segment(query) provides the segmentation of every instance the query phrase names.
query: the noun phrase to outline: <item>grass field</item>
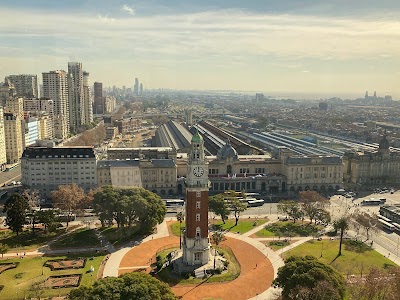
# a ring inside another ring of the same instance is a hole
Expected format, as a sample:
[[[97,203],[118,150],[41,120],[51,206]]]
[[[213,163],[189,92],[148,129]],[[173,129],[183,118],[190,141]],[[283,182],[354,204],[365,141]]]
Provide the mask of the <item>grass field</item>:
[[[55,232],[46,234],[41,230],[37,228],[35,236],[32,234],[30,228],[26,229],[21,233],[18,236],[10,230],[0,230],[0,243],[8,245],[10,249],[9,251],[22,250],[26,251],[36,249],[45,244],[52,239],[64,233],[65,233],[65,229],[59,229]]]
[[[47,277],[55,275],[80,274],[83,274],[81,285],[89,285],[96,280],[99,267],[105,255],[91,254],[82,254],[78,256],[71,255],[65,256],[43,257],[16,259],[0,260],[0,263],[5,262],[19,262],[18,268],[8,270],[0,274],[0,281],[5,287],[0,293],[0,299],[18,299],[24,299],[24,297],[29,297],[34,296],[35,291],[30,291],[30,287],[35,283],[44,281]],[[55,271],[51,271],[49,268],[41,266],[48,260],[61,259],[72,259],[79,257],[88,257],[85,268],[79,269],[74,269]],[[60,289],[47,289],[42,291],[41,298],[60,295],[67,295],[71,289],[69,288],[62,288]],[[95,269],[95,273],[88,273],[92,265]],[[93,257],[93,260],[88,259]]]
[[[52,244],[51,245],[52,249],[62,248],[85,247],[97,247],[101,246],[99,240],[96,235],[96,232],[92,229],[82,228],[64,236]]]
[[[223,222],[219,220],[214,220],[212,225],[210,226],[213,226],[215,230],[220,230],[224,231],[237,232],[241,234],[245,233],[249,231],[255,227],[263,224],[268,220],[264,219],[242,219],[244,220],[239,219],[238,225],[234,227],[235,223],[235,219],[229,219],[227,220],[226,221],[224,225]],[[171,224],[171,230],[174,235],[179,236],[179,229],[180,227],[179,222],[176,222]],[[185,222],[182,222],[182,229],[186,228],[185,227]]]
[[[99,228],[99,230],[108,241],[115,246],[118,246],[126,243],[139,236],[135,233],[137,233],[137,228],[133,226],[130,229],[126,228],[109,227]]]
[[[336,258],[339,248],[339,240],[321,240],[323,241],[312,240],[284,253],[281,255],[285,258],[293,255],[302,256],[310,255],[318,258],[319,261],[330,265],[344,275],[353,274],[357,275],[362,273],[365,274],[372,268],[384,268],[386,263],[388,265],[393,265],[395,264],[379,253],[374,250],[367,251],[360,253],[346,250],[346,246],[343,245],[341,257]]]
[[[298,220],[295,224],[291,221],[285,221],[283,222],[279,221],[274,223],[267,225],[261,230],[254,234],[258,237],[268,237],[279,236],[283,237],[306,236],[314,235],[324,227],[312,224],[299,222]]]

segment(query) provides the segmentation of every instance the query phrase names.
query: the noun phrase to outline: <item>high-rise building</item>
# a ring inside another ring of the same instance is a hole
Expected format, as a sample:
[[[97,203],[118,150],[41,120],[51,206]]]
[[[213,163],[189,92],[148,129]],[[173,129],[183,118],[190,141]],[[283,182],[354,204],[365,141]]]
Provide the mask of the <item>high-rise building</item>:
[[[83,74],[82,63],[76,62],[68,62],[68,86],[69,108],[69,115],[70,127],[72,132],[76,133],[78,129],[81,125],[85,124],[85,110],[84,97],[83,78]]]
[[[7,77],[6,77],[4,82],[0,87],[0,96],[1,106],[5,106],[6,100],[11,97],[15,97],[16,96],[16,92],[15,87]]]
[[[144,84],[140,83],[140,89],[139,94],[142,95],[143,95],[143,85]]]
[[[105,100],[103,97],[103,87],[101,82],[95,82],[94,85],[94,105],[93,110],[94,114],[103,114],[104,112],[104,104]]]
[[[139,95],[139,82],[138,78],[135,78],[134,91],[134,95],[137,96]]]
[[[38,86],[37,75],[27,74],[21,74],[17,75],[12,75],[6,76],[15,87],[16,91],[16,95],[19,97],[26,97],[33,98],[31,97],[37,98],[38,96]]]
[[[88,124],[93,122],[93,107],[91,94],[89,76],[89,72],[83,71],[83,81],[84,101],[84,124]]]
[[[191,148],[188,154],[187,167],[186,192],[186,205],[185,209],[186,217],[186,227],[183,242],[183,262],[188,265],[207,264],[209,260],[208,216],[208,194],[209,190],[208,167],[208,163],[205,156],[204,140],[200,134],[196,132],[191,141]]]
[[[65,120],[62,121],[63,127],[58,127],[58,130],[54,130],[54,137],[60,139],[66,139],[69,135],[70,132],[69,117],[68,86],[67,77],[67,73],[62,70],[53,71],[47,72],[42,73],[43,81],[43,97],[47,99],[52,99],[54,102],[54,114],[52,117],[54,122],[57,119],[63,118]],[[56,127],[54,123],[54,128]]]
[[[46,112],[50,115],[54,115],[54,103],[53,99],[49,99],[41,98],[43,99],[31,98],[25,98],[27,99],[23,99],[23,106],[25,113],[28,112],[33,112],[36,114],[39,112]]]
[[[4,128],[4,119],[3,110],[1,106],[0,109],[0,170],[2,171],[6,169],[7,158],[6,155],[5,133]]]
[[[46,113],[41,113],[38,117],[38,128],[39,134],[38,139],[41,140],[50,140],[54,138],[54,125],[53,116]]]
[[[20,118],[17,114],[9,113],[4,113],[4,130],[5,134],[6,154],[7,163],[11,164],[18,163],[22,155],[23,151],[23,142],[22,129],[21,125],[22,123]]]
[[[25,126],[24,131],[25,129],[24,140],[24,147],[27,147],[36,143],[36,142],[39,138],[39,123],[37,118],[26,118],[24,124]]]

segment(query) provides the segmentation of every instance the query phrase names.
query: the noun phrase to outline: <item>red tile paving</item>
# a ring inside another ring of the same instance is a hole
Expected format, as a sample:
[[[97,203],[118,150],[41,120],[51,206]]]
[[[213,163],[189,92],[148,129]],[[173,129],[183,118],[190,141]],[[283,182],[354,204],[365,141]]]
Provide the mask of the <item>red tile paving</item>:
[[[241,266],[241,272],[240,276],[231,282],[219,283],[205,283],[198,285],[180,285],[172,286],[172,290],[177,296],[181,296],[185,300],[199,300],[212,298],[219,299],[229,299],[242,300],[250,298],[260,294],[270,287],[273,279],[273,269],[269,260],[258,250],[249,244],[237,239],[227,238],[222,244],[231,248],[235,255]],[[155,262],[155,255],[156,251],[163,247],[170,245],[179,245],[179,238],[174,236],[170,236],[164,238],[152,240],[135,247],[128,252],[123,258],[120,264],[120,268],[149,265],[149,259],[152,258]],[[119,271],[119,275],[133,270],[129,269],[124,269]],[[146,270],[149,272],[150,268]]]

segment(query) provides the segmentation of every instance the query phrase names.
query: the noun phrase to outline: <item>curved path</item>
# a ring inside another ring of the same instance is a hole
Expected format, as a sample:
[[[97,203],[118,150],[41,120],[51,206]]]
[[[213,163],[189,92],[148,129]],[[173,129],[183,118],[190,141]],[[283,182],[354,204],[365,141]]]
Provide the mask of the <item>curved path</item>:
[[[263,244],[249,237],[236,234],[226,233],[226,240],[222,243],[232,249],[236,256],[241,266],[241,273],[239,277],[232,281],[224,283],[210,283],[197,285],[177,285],[171,287],[174,293],[186,300],[196,300],[212,298],[219,299],[233,299],[237,300],[252,299],[274,299],[274,293],[275,289],[271,287],[271,283],[276,275],[277,270],[283,263],[282,259],[274,252]],[[136,246],[125,252],[120,262],[118,269],[118,275],[138,269],[145,269],[149,273],[151,263],[155,262],[155,256],[156,251],[165,246],[179,245],[179,238],[171,235],[164,237],[149,239],[140,245]]]

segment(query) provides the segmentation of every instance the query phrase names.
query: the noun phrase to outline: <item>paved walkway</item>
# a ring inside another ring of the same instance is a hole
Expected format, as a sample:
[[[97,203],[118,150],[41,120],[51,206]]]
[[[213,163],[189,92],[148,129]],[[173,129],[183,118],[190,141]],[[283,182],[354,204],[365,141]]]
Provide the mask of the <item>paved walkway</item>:
[[[126,254],[131,250],[135,244],[134,242],[127,246],[122,248],[116,251],[112,252],[105,266],[103,273],[103,277],[118,277],[118,270],[121,262]],[[166,221],[164,219],[164,222],[158,225],[156,233],[148,236],[142,240],[137,242],[137,244],[144,243],[151,240],[166,237],[169,235],[168,228]]]

